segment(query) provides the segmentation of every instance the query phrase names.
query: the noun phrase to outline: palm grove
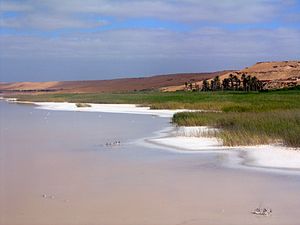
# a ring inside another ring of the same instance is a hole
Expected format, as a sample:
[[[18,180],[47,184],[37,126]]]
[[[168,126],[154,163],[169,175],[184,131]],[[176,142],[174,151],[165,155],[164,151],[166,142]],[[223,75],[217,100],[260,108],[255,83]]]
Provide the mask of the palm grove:
[[[185,88],[186,90],[199,91],[218,91],[223,90],[244,91],[259,91],[263,89],[263,82],[259,80],[254,76],[252,76],[244,74],[241,75],[241,79],[236,75],[230,74],[228,78],[226,78],[221,81],[220,77],[218,76],[215,77],[211,80],[204,80],[202,84],[202,88],[197,84],[195,82],[194,86],[191,81],[189,82],[185,82]]]

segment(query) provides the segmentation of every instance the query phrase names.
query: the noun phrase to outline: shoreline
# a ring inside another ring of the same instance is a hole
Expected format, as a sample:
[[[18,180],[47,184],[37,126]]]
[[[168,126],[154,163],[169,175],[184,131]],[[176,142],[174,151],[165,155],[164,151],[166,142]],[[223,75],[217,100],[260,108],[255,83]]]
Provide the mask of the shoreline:
[[[91,112],[114,113],[119,113],[132,114],[147,115],[163,117],[171,118],[175,113],[179,112],[183,112],[188,110],[159,110],[150,109],[150,107],[138,106],[139,105],[129,104],[101,104],[89,103],[87,104],[91,106],[89,107],[78,107],[77,108],[76,103],[60,102],[31,102],[35,105],[40,109],[60,111],[70,111],[87,112]],[[30,102],[26,102],[27,104],[32,103]],[[188,111],[192,111],[193,110],[189,110]]]
[[[213,137],[198,136],[200,132],[205,134],[205,130],[208,132],[214,128],[204,127],[177,127],[164,133],[163,131],[157,136],[148,138],[146,141],[151,144],[157,145],[180,153],[222,153],[235,154],[235,157],[239,157],[238,164],[244,165],[248,167],[256,167],[270,169],[275,169],[299,171],[300,172],[300,148],[290,148],[279,145],[266,145],[244,146],[224,146],[221,141]],[[194,132],[198,129],[198,132]]]
[[[300,148],[289,148],[284,146],[276,145],[241,146],[237,146],[231,147],[227,146],[223,146],[222,142],[216,138],[212,137],[208,137],[210,132],[217,132],[217,129],[203,126],[201,127],[179,127],[169,130],[163,135],[163,131],[158,131],[159,135],[155,137],[146,138],[145,141],[152,144],[184,153],[219,152],[225,153],[230,152],[238,152],[243,153],[242,162],[241,164],[248,166],[277,169],[292,170],[300,171]],[[142,107],[132,104],[88,104],[92,107],[77,107],[76,103],[58,102],[27,102],[17,101],[17,99],[9,99],[1,98],[7,102],[33,104],[38,108],[46,110],[63,111],[93,112],[112,113],[122,113],[154,116],[170,118],[176,113],[178,112],[193,111],[191,110],[158,110],[150,109],[150,107]]]
[[[176,152],[189,153],[238,153],[241,160],[240,164],[253,167],[280,169],[297,170],[300,172],[300,148],[291,148],[279,145],[265,145],[243,146],[223,146],[222,141],[212,137],[206,137],[206,133],[215,132],[216,129],[204,126],[200,127],[176,127],[172,130],[166,132],[162,132],[155,137],[147,139],[147,142],[167,148],[175,150]]]

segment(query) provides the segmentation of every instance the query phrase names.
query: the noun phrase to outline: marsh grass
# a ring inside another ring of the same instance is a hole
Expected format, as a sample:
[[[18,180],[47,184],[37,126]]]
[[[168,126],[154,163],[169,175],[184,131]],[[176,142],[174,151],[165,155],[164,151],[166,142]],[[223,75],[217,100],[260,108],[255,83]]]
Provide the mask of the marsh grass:
[[[296,108],[300,109],[300,89],[293,90],[288,90],[264,92],[263,93],[255,92],[248,93],[244,92],[172,92],[168,93],[156,92],[144,92],[122,93],[81,93],[75,94],[71,93],[57,94],[24,95],[13,96],[22,101],[28,101],[41,102],[45,101],[52,102],[93,103],[128,104],[136,104],[149,106],[153,109],[192,109],[215,110],[220,110],[226,112],[257,112],[284,109],[292,109]]]
[[[232,146],[241,145],[246,145],[267,144],[277,142],[281,142],[287,146],[296,147],[300,147],[300,110],[286,110],[282,111],[258,112],[244,112],[240,113],[236,112],[220,113],[190,112],[176,113],[171,121],[181,126],[212,126],[221,129],[216,135],[223,140],[224,145]]]
[[[91,107],[91,105],[87,103],[76,103],[76,107],[80,108],[87,107]]]

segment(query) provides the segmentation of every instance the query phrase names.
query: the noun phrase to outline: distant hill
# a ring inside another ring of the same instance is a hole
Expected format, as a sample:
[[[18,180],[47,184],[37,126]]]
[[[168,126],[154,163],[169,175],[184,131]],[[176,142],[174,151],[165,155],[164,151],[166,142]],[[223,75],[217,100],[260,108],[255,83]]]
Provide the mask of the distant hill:
[[[231,72],[220,76],[221,81],[222,80],[229,77],[230,74],[236,75],[240,78],[242,74],[253,76],[256,76],[260,80],[265,83],[264,89],[275,89],[279,88],[290,87],[300,85],[300,61],[282,61],[280,62],[259,62],[252,66],[235,72]]]
[[[221,81],[229,77],[230,74],[235,75],[240,79],[241,79],[242,74],[253,76],[255,76],[264,83],[264,89],[275,89],[300,85],[300,61],[283,61],[279,62],[259,62],[252,66],[238,71],[230,71],[219,76]],[[170,91],[183,90],[186,88],[183,82],[181,85],[175,86],[167,86],[160,89],[163,91]],[[202,81],[197,82],[190,82],[194,84],[199,85],[200,89],[202,86]],[[209,81],[213,78],[209,79]]]
[[[84,93],[115,92],[141,91],[148,90],[161,90],[161,88],[169,86],[177,86],[183,84],[187,81],[191,80],[192,81],[197,82],[217,76],[221,76],[231,71],[219,71],[221,72],[205,73],[183,73],[177,74],[159,75],[148,77],[133,78],[129,78],[106,80],[98,80],[76,81],[62,81],[40,82],[22,82],[4,83],[0,83],[0,92],[7,93],[15,92],[22,93],[41,93],[46,92],[69,93]]]

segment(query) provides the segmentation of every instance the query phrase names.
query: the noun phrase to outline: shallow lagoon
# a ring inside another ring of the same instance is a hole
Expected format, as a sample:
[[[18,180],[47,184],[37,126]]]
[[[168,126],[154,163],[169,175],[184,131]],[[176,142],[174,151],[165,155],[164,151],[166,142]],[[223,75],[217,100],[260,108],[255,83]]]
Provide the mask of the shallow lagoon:
[[[149,115],[140,115],[85,112],[66,112],[42,110],[30,105],[11,104],[6,102],[0,102],[1,141],[0,150],[0,224],[6,225],[61,224],[96,224],[129,225],[153,224],[157,225],[174,224],[285,224],[297,225],[300,220],[299,210],[300,206],[300,176],[292,173],[249,168],[229,162],[226,154],[215,153],[185,154],[175,151],[168,151],[154,145],[143,144],[141,140],[154,135],[158,131],[170,126],[168,118],[153,117]],[[249,212],[259,206],[273,208],[273,215],[269,217],[254,216]],[[106,147],[106,143],[121,141],[120,145]]]

